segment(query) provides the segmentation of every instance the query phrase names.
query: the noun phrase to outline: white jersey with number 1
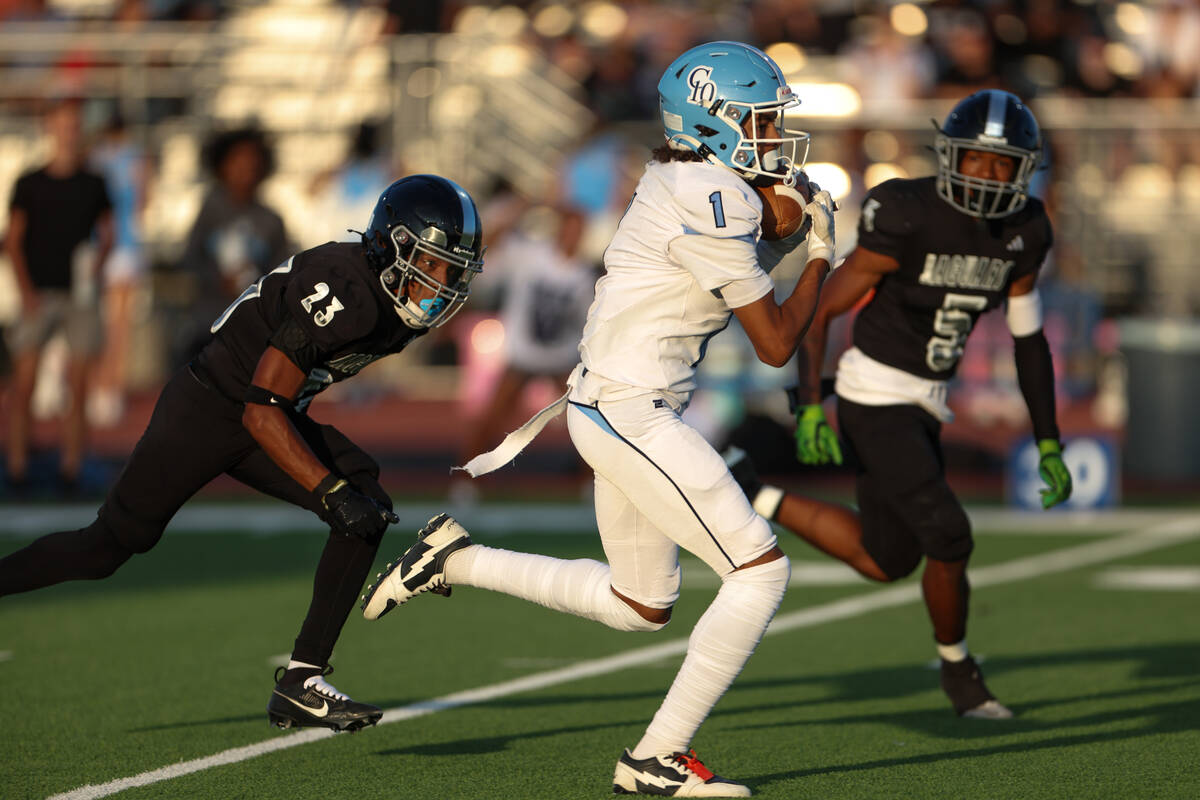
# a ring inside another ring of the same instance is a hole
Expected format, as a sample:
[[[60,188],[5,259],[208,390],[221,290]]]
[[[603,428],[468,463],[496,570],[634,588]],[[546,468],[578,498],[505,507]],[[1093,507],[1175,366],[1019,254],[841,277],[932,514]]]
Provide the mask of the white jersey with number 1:
[[[695,386],[695,367],[703,357],[708,340],[728,325],[732,309],[752,303],[773,290],[772,278],[760,267],[756,251],[762,211],[761,199],[745,181],[727,168],[696,162],[649,163],[605,256],[606,274],[598,281],[580,346],[583,365],[591,373],[627,388],[609,387],[620,395],[664,390],[685,400]]]

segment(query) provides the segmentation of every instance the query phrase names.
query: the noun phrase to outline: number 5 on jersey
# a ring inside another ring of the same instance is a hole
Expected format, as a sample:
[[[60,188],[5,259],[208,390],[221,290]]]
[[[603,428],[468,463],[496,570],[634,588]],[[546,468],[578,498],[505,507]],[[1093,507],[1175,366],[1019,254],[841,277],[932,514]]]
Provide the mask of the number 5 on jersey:
[[[935,335],[928,340],[926,362],[930,369],[936,371],[943,371],[951,369],[962,355],[965,342],[973,327],[973,318],[969,311],[979,312],[985,309],[988,301],[986,297],[952,293],[946,293],[941,309],[937,310],[933,325]]]
[[[333,296],[324,308],[313,313],[313,319],[316,325],[320,327],[327,326],[332,320],[337,311],[345,309],[338,297]],[[314,285],[314,292],[301,300],[301,304],[305,311],[311,313],[315,304],[320,302],[330,295],[330,287],[325,282],[319,282]]]

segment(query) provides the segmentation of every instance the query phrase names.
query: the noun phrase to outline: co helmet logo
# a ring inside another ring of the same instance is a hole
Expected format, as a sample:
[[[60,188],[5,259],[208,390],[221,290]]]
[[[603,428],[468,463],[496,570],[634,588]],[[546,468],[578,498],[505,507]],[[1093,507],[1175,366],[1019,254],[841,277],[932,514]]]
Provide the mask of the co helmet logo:
[[[691,90],[688,100],[689,103],[706,107],[714,101],[717,90],[717,84],[711,80],[712,67],[702,65],[696,67],[689,73],[687,82]]]

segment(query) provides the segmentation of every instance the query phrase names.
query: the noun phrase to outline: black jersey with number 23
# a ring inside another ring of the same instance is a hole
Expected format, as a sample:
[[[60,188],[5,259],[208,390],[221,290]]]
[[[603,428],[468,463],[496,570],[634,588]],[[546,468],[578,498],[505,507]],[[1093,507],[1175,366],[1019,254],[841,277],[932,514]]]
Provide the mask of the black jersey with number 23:
[[[281,350],[307,377],[296,398],[296,411],[304,411],[313,396],[334,383],[352,376],[373,361],[400,350],[427,330],[410,328],[401,321],[392,304],[378,287],[378,276],[368,265],[358,243],[328,243],[297,254],[245,290],[213,324],[214,338],[194,360],[202,377],[229,399],[241,402],[262,354],[269,344]]]
[[[934,177],[889,180],[871,190],[864,202],[858,229],[858,246],[898,260],[900,269],[882,276],[869,303],[859,314],[854,325],[853,344],[872,359],[927,379],[944,380],[954,375],[967,338],[980,314],[1003,304],[1013,281],[1038,270],[1052,242],[1051,226],[1041,201],[1031,197],[1023,210],[998,220],[975,219],[957,210],[938,196]]]

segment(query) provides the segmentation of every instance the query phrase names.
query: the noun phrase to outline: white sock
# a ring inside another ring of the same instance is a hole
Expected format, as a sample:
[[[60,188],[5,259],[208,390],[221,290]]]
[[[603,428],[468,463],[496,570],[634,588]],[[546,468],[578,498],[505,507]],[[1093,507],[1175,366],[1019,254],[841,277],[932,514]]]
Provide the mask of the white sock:
[[[590,559],[564,560],[541,555],[502,550],[475,544],[456,552],[447,558],[445,566],[446,582],[451,585],[464,585],[497,591],[530,601],[551,609],[569,613],[599,622],[618,630],[635,631],[653,631],[661,629],[665,624],[647,621],[612,592],[609,565]]]
[[[753,500],[752,505],[756,513],[768,520],[774,520],[786,493],[780,488],[768,485],[764,485]]]
[[[969,656],[966,641],[965,639],[957,643],[949,645],[945,645],[935,642],[939,656],[944,660],[950,662],[959,662],[964,660]]]
[[[781,602],[790,574],[790,562],[784,557],[752,568],[734,571],[725,577],[721,589],[692,632],[686,657],[664,701],[632,754],[636,758],[686,751],[697,729],[740,672],[755,649]]]

